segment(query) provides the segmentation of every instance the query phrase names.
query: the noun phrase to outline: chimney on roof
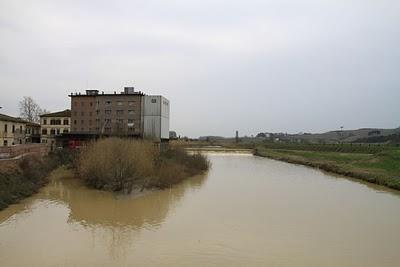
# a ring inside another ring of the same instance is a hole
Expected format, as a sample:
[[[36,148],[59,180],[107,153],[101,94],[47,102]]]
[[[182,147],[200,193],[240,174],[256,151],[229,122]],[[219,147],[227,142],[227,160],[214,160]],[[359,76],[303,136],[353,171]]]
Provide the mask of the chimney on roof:
[[[124,93],[127,94],[134,94],[135,93],[134,88],[135,87],[124,87]]]
[[[98,92],[100,91],[96,90],[86,90],[86,94],[89,95],[98,95]]]

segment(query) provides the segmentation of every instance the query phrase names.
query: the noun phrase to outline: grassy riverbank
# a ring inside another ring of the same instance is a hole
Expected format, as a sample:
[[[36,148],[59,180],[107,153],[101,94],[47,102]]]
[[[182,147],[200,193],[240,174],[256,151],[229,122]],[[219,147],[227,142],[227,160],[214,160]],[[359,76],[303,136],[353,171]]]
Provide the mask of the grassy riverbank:
[[[264,147],[257,147],[255,151],[256,155],[293,163],[314,167],[330,172],[355,178],[396,189],[400,190],[400,149],[388,149],[386,150],[373,148],[371,151],[376,153],[351,153],[324,151],[316,151],[318,150],[309,151],[304,148],[300,150],[284,149],[276,149]]]
[[[77,174],[85,181],[88,186],[101,190],[130,192],[134,189],[157,188],[165,188],[177,183],[189,177],[206,171],[209,167],[209,163],[206,157],[200,154],[189,154],[183,149],[178,147],[170,146],[166,151],[160,152],[153,142],[126,139],[112,138],[108,138],[94,142],[86,147],[80,154],[76,162]]]
[[[34,155],[26,156],[19,160],[5,161],[0,161],[0,211],[9,205],[17,202],[35,193],[44,185],[48,182],[47,178],[50,172],[62,164],[69,160],[69,155],[62,153],[53,153],[45,157]]]

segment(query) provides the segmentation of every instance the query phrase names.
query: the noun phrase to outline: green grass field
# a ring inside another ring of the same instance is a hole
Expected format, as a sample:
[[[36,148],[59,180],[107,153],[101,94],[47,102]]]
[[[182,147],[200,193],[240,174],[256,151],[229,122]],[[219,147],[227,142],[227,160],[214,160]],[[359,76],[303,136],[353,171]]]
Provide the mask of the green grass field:
[[[263,146],[256,148],[256,155],[267,157],[292,163],[300,164],[318,168],[335,173],[361,179],[370,182],[386,186],[395,189],[400,190],[400,149],[389,149],[378,151],[373,151],[376,153],[360,153],[320,151],[309,151],[303,146],[301,150],[281,149],[274,149]]]

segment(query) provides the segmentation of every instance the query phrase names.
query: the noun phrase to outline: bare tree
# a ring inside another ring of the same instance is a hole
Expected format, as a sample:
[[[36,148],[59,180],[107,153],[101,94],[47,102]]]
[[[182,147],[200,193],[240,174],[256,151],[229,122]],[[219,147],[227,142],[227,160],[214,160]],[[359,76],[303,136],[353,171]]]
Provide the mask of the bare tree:
[[[38,104],[30,97],[24,96],[22,100],[19,102],[20,116],[24,119],[30,122],[39,122],[40,120],[40,115],[46,113],[44,112],[48,112],[46,110],[42,110]]]

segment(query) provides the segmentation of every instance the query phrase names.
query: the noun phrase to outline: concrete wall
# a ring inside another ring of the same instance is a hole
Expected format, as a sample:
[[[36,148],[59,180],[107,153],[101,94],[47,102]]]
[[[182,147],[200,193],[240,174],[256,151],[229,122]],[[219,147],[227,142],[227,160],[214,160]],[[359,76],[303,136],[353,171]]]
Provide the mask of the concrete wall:
[[[46,155],[49,151],[49,147],[44,144],[24,144],[22,145],[17,145],[4,147],[0,147],[0,159],[13,158],[21,155],[30,154],[35,154]]]
[[[165,139],[169,139],[169,112],[170,108],[168,99],[161,96],[143,96],[143,128],[145,137],[157,140]]]

